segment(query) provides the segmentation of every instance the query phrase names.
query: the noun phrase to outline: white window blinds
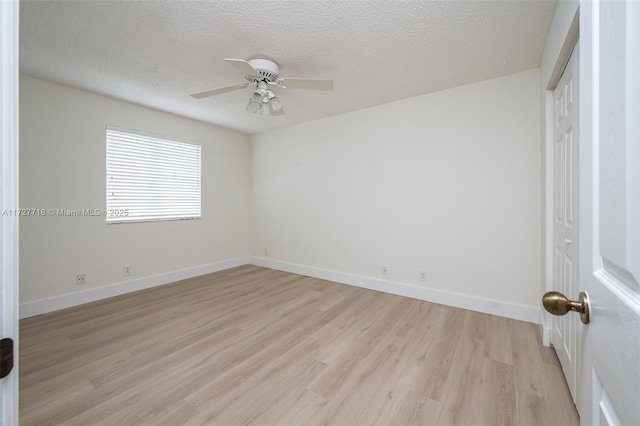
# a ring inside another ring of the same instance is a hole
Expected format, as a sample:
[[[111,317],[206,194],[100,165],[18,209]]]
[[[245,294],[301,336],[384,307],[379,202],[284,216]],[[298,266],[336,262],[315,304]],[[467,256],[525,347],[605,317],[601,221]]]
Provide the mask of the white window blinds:
[[[201,214],[201,146],[107,128],[106,138],[107,152],[107,181],[106,222],[111,223],[199,218]]]

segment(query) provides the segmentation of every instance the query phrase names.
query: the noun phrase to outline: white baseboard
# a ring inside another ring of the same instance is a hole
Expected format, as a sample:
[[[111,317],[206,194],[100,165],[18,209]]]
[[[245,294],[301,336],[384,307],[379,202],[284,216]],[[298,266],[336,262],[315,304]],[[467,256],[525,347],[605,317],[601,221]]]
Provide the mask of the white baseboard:
[[[542,324],[543,344],[549,345],[550,330],[545,327],[544,316],[537,308],[428,288],[411,284],[396,282],[303,265],[296,264],[258,257],[241,257],[167,273],[85,290],[24,303],[20,305],[20,318],[26,318],[78,305],[178,281],[243,265],[249,264],[322,279],[416,299],[538,324]]]
[[[239,266],[248,264],[248,257],[240,257],[171,272],[94,288],[24,303],[20,305],[20,318],[26,318],[74,306],[99,300],[178,281]]]
[[[405,283],[395,282],[308,266],[290,263],[259,257],[249,257],[250,264],[336,282],[431,302],[528,322],[538,324],[540,320],[538,308],[500,301],[438,290]]]
[[[539,308],[539,322],[541,330],[541,337],[543,345],[547,347],[551,347],[551,329],[550,324],[547,323],[547,316],[546,312]]]

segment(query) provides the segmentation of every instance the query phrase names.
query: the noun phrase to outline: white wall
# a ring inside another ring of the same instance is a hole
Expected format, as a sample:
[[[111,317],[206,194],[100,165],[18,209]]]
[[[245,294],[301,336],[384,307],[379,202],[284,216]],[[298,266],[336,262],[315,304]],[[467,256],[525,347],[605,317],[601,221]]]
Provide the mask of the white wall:
[[[305,266],[363,277],[381,278],[381,265],[387,265],[389,290],[400,283],[526,307],[537,316],[540,282],[541,195],[540,180],[540,119],[539,70],[525,72],[259,134],[252,136],[252,169],[251,252],[253,260]],[[419,281],[419,270],[427,270],[428,282]]]
[[[36,310],[46,310],[46,301],[70,294],[124,282],[119,292],[126,291],[126,281],[136,282],[140,288],[140,279],[188,269],[207,270],[207,265],[241,257],[245,262],[248,251],[249,169],[249,136],[240,133],[21,75],[20,84],[20,202],[22,208],[105,209],[105,127],[109,125],[202,144],[202,220],[106,225],[104,217],[21,217],[20,222],[20,299],[23,307],[31,302],[46,299]],[[86,274],[87,285],[77,286],[74,279],[79,272]],[[123,277],[122,268],[126,265],[132,266],[132,277]],[[54,304],[53,309],[66,305]]]
[[[540,282],[540,133],[539,72],[534,70],[250,136],[22,75],[21,80],[21,207],[26,208],[105,208],[105,125],[110,125],[203,144],[203,220],[107,225],[101,217],[22,217],[21,222],[21,300],[26,316],[246,262],[249,251],[255,264],[303,266],[336,274],[327,277],[357,284],[401,294],[428,294],[425,298],[463,307],[477,308],[475,301],[486,301],[483,311],[499,314],[501,304],[514,308],[505,315],[536,321]],[[74,276],[85,272],[88,284],[77,287]],[[520,307],[535,311],[535,318],[518,314]],[[133,276],[122,277],[122,266],[131,265]],[[420,270],[427,270],[427,282],[418,281]],[[380,276],[381,265],[388,266],[388,276]],[[415,293],[412,288],[432,293]]]

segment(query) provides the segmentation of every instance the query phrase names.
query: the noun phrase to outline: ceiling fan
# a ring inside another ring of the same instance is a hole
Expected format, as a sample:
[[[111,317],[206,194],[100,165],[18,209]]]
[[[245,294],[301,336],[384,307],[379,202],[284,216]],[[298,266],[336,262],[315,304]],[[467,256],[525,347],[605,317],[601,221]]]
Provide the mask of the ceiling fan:
[[[203,92],[192,94],[193,98],[200,99],[236,90],[243,89],[255,83],[255,89],[250,98],[246,109],[249,113],[275,116],[284,114],[283,106],[268,85],[274,85],[284,88],[322,90],[333,90],[333,81],[329,79],[295,78],[279,77],[279,67],[274,61],[259,58],[247,60],[224,58],[225,61],[243,73],[246,82],[239,83]]]

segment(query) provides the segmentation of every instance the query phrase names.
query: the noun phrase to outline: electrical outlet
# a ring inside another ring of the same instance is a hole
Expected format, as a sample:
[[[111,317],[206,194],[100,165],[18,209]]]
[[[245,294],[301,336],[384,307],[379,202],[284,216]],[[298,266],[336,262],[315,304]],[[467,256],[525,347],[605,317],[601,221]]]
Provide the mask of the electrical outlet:
[[[420,281],[427,281],[427,272],[425,271],[420,271],[420,273],[419,277]]]
[[[266,246],[264,249],[264,255],[269,255],[270,253],[269,254],[269,250]]]
[[[386,266],[382,266],[381,269],[381,274],[384,276],[386,276],[388,272],[387,268]]]
[[[123,269],[123,276],[130,276],[131,274],[131,267],[129,266],[124,266]]]
[[[82,285],[86,284],[86,278],[85,274],[80,274],[76,275],[76,284],[78,285]]]

